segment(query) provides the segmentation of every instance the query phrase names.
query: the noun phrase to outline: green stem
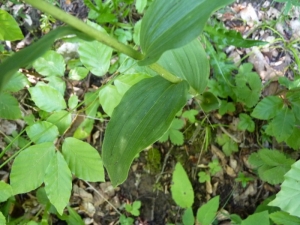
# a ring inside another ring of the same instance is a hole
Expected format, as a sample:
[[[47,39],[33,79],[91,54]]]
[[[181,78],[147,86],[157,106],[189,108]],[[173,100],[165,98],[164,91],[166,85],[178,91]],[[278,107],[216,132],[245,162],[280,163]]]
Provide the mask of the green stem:
[[[128,46],[119,42],[115,39],[106,34],[99,31],[88,25],[79,19],[50,4],[44,1],[40,0],[22,0],[25,2],[40,10],[45,13],[49,14],[63,22],[83,32],[84,33],[106,45],[111,47],[118,51],[127,55],[134,59],[139,60],[143,59],[144,55],[139,52]]]
[[[178,83],[182,81],[182,79],[176,76],[175,76],[167,70],[161,66],[157,63],[156,63],[149,65],[150,68],[156,72],[165,79],[173,83]]]

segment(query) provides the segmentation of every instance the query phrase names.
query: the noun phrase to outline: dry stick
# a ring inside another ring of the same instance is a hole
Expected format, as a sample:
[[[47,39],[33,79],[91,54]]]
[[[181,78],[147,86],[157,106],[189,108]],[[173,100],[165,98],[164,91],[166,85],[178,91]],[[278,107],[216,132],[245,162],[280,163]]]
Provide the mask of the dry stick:
[[[120,215],[122,215],[122,213],[109,201],[97,190],[88,182],[86,181],[84,181],[90,188],[102,198],[106,201],[104,202],[106,202]]]
[[[172,150],[173,150],[174,146],[172,146],[167,153],[164,159],[164,161],[161,172],[158,176],[156,180],[156,183],[158,183],[160,179],[162,176],[162,175],[164,172],[166,164]]]

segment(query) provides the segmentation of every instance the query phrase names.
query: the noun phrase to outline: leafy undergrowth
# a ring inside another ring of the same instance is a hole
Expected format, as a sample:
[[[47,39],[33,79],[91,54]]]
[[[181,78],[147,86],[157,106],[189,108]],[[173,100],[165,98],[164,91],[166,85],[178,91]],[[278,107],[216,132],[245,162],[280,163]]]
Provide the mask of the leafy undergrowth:
[[[296,174],[299,169],[298,154],[300,144],[299,45],[299,9],[291,6],[298,4],[285,3],[237,3],[222,9],[211,16],[199,37],[184,47],[166,52],[158,61],[165,69],[188,82],[171,84],[159,76],[152,77],[153,71],[139,65],[123,54],[115,52],[109,47],[86,37],[79,38],[67,36],[61,41],[56,41],[52,50],[44,52],[32,64],[30,47],[19,64],[23,69],[13,75],[0,94],[0,124],[1,170],[0,195],[1,209],[0,224],[6,217],[8,224],[132,224],[259,224],[300,224],[298,214],[285,202],[288,198],[293,206],[299,206],[298,192],[291,189],[299,182]],[[89,19],[87,23],[100,31],[113,36],[120,42],[132,46],[140,45],[141,18],[145,10],[151,5],[152,1],[94,1],[85,0],[79,3],[64,1],[60,7],[78,17]],[[1,60],[61,24],[50,15],[42,14],[27,5],[12,1],[4,3],[0,6],[14,16],[26,37],[21,42],[1,43]],[[63,33],[68,34],[74,30],[61,28],[46,39],[49,46]],[[189,84],[193,92],[202,93],[194,98],[185,99]],[[105,131],[116,132],[120,139],[104,138]],[[146,142],[141,143],[138,138],[143,132],[151,134]],[[202,60],[198,68],[185,65],[196,63],[203,55],[206,60]],[[144,92],[151,92],[154,87],[161,91],[142,98]],[[102,161],[98,153],[102,156],[106,169],[113,172],[104,175]],[[142,107],[153,113],[146,116],[138,111]],[[142,130],[133,130],[131,126],[137,121]],[[16,31],[13,35],[19,41],[24,35]],[[159,56],[155,55],[140,64],[154,61]],[[118,123],[121,117],[127,117],[126,125]],[[179,59],[182,54],[192,55],[193,58]],[[126,136],[131,136],[131,145],[126,144]],[[34,23],[28,26],[26,14]],[[209,79],[203,76],[211,67]],[[193,81],[189,76],[194,73],[198,75]],[[148,124],[149,120],[156,123],[154,128]],[[110,150],[102,154],[102,146]],[[39,178],[24,180],[24,176]],[[121,145],[121,152],[113,151]],[[130,167],[129,174],[123,173]],[[173,66],[168,61],[177,62]],[[53,0],[52,4],[60,5]]]

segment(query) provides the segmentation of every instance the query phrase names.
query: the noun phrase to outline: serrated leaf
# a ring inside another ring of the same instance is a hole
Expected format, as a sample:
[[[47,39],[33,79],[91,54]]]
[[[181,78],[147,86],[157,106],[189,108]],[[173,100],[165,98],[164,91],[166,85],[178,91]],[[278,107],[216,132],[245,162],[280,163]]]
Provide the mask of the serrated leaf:
[[[18,100],[14,97],[7,93],[1,92],[0,93],[0,118],[4,119],[8,119],[12,120],[17,119],[21,117],[21,109],[20,111]]]
[[[51,123],[44,121],[40,122],[38,122],[34,124],[29,126],[26,128],[26,132],[28,136],[31,140],[37,144],[45,142],[52,142],[58,137],[59,133],[58,128],[54,125]]]
[[[43,143],[31,146],[24,150],[16,157],[12,166],[10,177],[10,182],[13,189],[14,194],[24,193],[29,192],[39,187],[42,183],[44,179],[46,170],[51,160],[55,153],[55,147],[52,142]]]
[[[42,56],[37,59],[33,64],[34,69],[40,74],[46,76],[64,76],[65,66],[65,62],[63,56],[52,50],[49,50]]]
[[[71,113],[70,113],[66,111],[62,110],[62,111],[55,112],[47,118],[47,121],[53,124],[58,128],[59,134],[63,134],[70,126],[72,122],[72,118]]]
[[[27,78],[24,76],[25,75],[19,72],[17,72],[13,74],[8,83],[7,83],[3,89],[3,91],[16,92],[24,88],[24,87],[30,83],[28,82]]]
[[[116,87],[112,85],[109,84],[107,85],[99,91],[99,101],[105,113],[109,116],[111,116],[116,106],[120,103],[122,96],[118,91]]]
[[[182,208],[189,208],[193,205],[194,201],[194,193],[193,188],[187,174],[184,169],[180,163],[177,163],[174,170],[172,177],[172,182],[171,189],[172,197],[176,204]]]
[[[83,38],[88,39],[87,35],[82,33],[76,29],[67,26],[63,26],[51,31],[46,35],[41,38],[35,43],[31,44],[30,46],[23,49],[15,53],[0,64],[0,69],[1,73],[0,78],[0,92],[5,87],[7,83],[10,79],[13,74],[18,71],[19,68],[28,66],[32,62],[39,57],[41,57],[52,45],[55,40],[66,35],[75,34]]]
[[[177,48],[185,45],[199,36],[212,12],[221,7],[232,2],[231,0],[220,1],[214,0],[201,0],[203,1],[195,0],[173,0],[168,2],[155,0],[148,9],[142,21],[140,40],[141,47],[145,55],[145,59],[138,64],[143,65],[148,65],[153,63],[158,60],[163,53],[168,50]]]
[[[20,40],[24,38],[24,37],[20,28],[18,24],[15,20],[9,13],[4,10],[0,9],[0,22],[1,26],[0,35],[0,40],[5,41],[3,40],[11,41]]]
[[[192,208],[187,208],[184,212],[183,217],[182,215],[182,219],[183,225],[194,225],[195,220],[194,217],[193,211]]]
[[[182,132],[179,131],[174,129],[171,129],[169,132],[170,139],[173,144],[176,145],[182,145],[184,142],[184,137],[182,133]]]
[[[78,52],[80,56],[80,60],[85,67],[90,70],[90,72],[97,76],[102,76],[106,74],[108,70],[110,65],[110,61],[112,54],[112,48],[109,47],[97,41],[81,41],[79,47]]]
[[[184,112],[183,111],[182,117],[186,118],[192,123],[194,123],[196,120],[195,116],[199,113],[197,110],[192,109]]]
[[[276,116],[269,124],[271,127],[272,125],[272,132],[276,139],[279,143],[288,139],[292,133],[295,125],[295,118],[294,114],[291,109],[287,108],[289,107],[284,107],[278,112]]]
[[[5,202],[7,199],[13,195],[13,191],[11,186],[3,181],[0,181],[0,202]]]
[[[235,111],[235,109],[236,111],[235,106],[233,102],[229,102],[222,100],[221,101],[221,102],[219,110],[219,114],[222,115],[226,114],[227,113],[231,113]]]
[[[251,114],[251,116],[259,119],[266,120],[270,119],[274,117],[275,117],[279,110],[283,107],[283,103],[282,99],[277,96],[268,96],[264,98],[263,99],[263,100],[258,103]]]
[[[207,85],[210,69],[209,62],[205,51],[202,45],[198,39],[195,39],[183,47],[167,51],[160,58],[157,63],[159,64],[174,75],[181,78],[186,80],[192,88],[200,94],[204,91]]]
[[[278,211],[271,214],[268,216],[272,219],[271,220],[275,222],[275,224],[293,225],[299,225],[300,223],[300,218],[298,216],[300,215],[296,216],[298,217],[290,215],[287,213],[282,211]]]
[[[47,112],[59,111],[66,108],[66,104],[64,99],[63,97],[57,90],[52,87],[45,85],[37,85],[37,86],[30,88],[29,89],[30,94],[32,99],[39,108]]]
[[[119,105],[115,108],[110,121],[107,127],[102,150],[103,161],[112,182],[114,186],[122,183],[126,178],[131,164],[136,154],[160,138],[170,126],[176,114],[184,105],[187,99],[187,92],[188,86],[186,82],[175,84],[169,82],[159,76],[145,79],[134,85],[125,93]]]
[[[222,149],[226,156],[230,156],[233,152],[237,152],[238,150],[238,146],[236,142],[235,142],[229,137],[225,134],[220,134],[222,135],[217,135],[217,139],[216,139],[218,144],[222,146]]]
[[[64,209],[67,205],[69,203],[69,199],[71,195],[72,183],[72,175],[70,170],[64,158],[58,150],[52,158],[46,172],[44,180],[45,186],[45,190],[50,201],[56,209],[61,216]]]
[[[244,220],[242,221],[241,225],[251,225],[256,224],[263,225],[267,225],[271,224],[269,222],[269,216],[268,211],[262,211],[264,212],[256,213],[254,214],[249,216]]]
[[[281,185],[281,189],[276,195],[276,199],[269,203],[269,206],[276,206],[281,208],[281,210],[286,212],[294,216],[299,216],[300,198],[300,188],[299,184],[300,180],[298,174],[299,176],[300,170],[300,161],[296,161],[291,167],[289,171],[284,175],[284,181]]]
[[[202,225],[209,225],[213,222],[215,217],[218,210],[219,204],[219,196],[216,196],[208,201],[208,202],[200,207],[197,212],[197,221]]]
[[[79,178],[84,180],[93,182],[100,181],[105,181],[103,164],[100,156],[96,149],[87,143],[71,137],[67,137],[62,146],[62,153],[72,172],[74,174]]]
[[[300,147],[300,129],[297,127],[296,126],[293,130],[292,134],[290,136],[286,141],[287,145],[294,149],[294,150],[298,150]]]
[[[205,32],[209,35],[210,39],[212,39],[214,43],[224,46],[228,46],[232,45],[237,47],[248,48],[255,46],[259,46],[268,44],[268,42],[266,42],[258,40],[248,39],[244,39],[241,34],[241,33],[234,30],[229,30],[225,28],[218,26],[212,26],[206,25],[204,29]]]
[[[253,132],[255,128],[255,124],[251,117],[249,115],[242,113],[240,113],[239,116],[240,121],[239,121],[238,125],[238,129],[241,130],[248,130],[249,132]]]
[[[285,173],[289,170],[294,160],[286,157],[284,154],[276,150],[262,149],[257,152],[250,155],[249,159],[249,163],[257,167],[259,176],[262,180],[267,182],[271,184],[277,184],[283,182],[283,177]]]

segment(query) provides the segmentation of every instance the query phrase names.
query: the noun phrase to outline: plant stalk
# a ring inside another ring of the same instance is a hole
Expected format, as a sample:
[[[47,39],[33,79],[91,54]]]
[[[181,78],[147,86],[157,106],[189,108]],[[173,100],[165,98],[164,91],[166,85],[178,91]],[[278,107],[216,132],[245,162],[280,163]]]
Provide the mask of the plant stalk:
[[[139,52],[128,46],[119,42],[114,38],[110,36],[107,34],[103,33],[88,25],[79,19],[50,4],[42,0],[22,0],[25,2],[40,10],[45,13],[49,14],[54,17],[63,22],[81,31],[96,40],[97,40],[102,43],[113,48],[118,51],[127,55],[134,59],[139,60],[143,59],[144,55]]]

